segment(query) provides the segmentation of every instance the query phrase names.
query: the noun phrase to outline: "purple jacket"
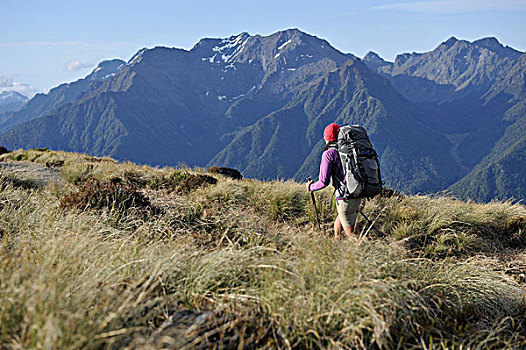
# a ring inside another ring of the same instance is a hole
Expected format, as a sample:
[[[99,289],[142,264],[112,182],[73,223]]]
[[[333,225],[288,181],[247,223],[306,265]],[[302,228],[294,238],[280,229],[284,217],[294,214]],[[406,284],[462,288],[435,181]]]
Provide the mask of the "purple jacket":
[[[311,191],[315,191],[320,190],[328,186],[335,177],[339,179],[344,179],[344,170],[341,163],[339,155],[336,149],[330,148],[323,152],[320,167],[319,180],[311,185],[310,188]]]

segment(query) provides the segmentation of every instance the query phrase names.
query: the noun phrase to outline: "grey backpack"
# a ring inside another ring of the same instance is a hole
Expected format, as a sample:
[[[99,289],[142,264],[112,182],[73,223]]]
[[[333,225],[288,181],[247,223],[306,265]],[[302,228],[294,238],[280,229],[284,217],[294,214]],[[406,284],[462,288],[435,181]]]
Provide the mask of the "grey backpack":
[[[356,125],[340,127],[338,135],[338,150],[345,174],[347,192],[349,197],[356,198],[372,197],[380,193],[382,188],[382,183],[378,156],[370,141],[366,131],[363,127]]]

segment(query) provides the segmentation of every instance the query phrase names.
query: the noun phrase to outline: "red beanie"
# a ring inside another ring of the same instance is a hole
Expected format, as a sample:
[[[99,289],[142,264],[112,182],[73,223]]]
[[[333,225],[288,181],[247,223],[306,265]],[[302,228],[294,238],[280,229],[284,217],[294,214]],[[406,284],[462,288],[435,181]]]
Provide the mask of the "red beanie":
[[[333,141],[337,141],[338,135],[338,131],[340,128],[340,126],[334,123],[331,123],[325,128],[324,132],[323,137],[326,142],[327,143]]]

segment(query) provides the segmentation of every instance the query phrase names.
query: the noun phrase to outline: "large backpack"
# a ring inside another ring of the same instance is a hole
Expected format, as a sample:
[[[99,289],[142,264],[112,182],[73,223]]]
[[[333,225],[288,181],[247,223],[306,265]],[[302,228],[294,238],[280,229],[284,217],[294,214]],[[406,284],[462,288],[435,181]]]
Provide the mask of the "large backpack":
[[[382,183],[378,156],[370,141],[366,131],[363,127],[356,125],[340,127],[338,135],[338,150],[345,174],[347,195],[352,198],[359,198],[372,197],[380,193],[382,188]]]

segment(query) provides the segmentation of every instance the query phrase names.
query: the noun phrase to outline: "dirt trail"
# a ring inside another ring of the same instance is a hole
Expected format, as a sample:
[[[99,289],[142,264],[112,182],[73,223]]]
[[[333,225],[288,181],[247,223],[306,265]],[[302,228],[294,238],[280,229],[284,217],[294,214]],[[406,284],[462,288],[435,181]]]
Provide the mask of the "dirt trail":
[[[38,185],[43,186],[52,183],[58,183],[62,181],[59,170],[42,164],[22,161],[18,161],[16,162],[0,162],[0,175],[9,174],[17,178],[27,180],[33,180]]]

